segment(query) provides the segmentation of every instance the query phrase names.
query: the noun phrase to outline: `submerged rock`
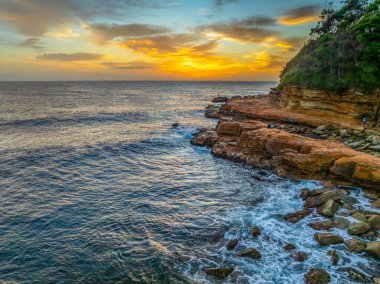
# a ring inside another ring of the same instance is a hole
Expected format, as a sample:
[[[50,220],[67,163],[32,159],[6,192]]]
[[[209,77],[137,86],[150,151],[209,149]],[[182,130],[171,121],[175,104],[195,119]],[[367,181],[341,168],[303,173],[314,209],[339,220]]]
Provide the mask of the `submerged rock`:
[[[352,223],[348,226],[347,231],[350,235],[358,235],[363,234],[369,231],[371,228],[369,224],[363,222],[359,222],[357,223]]]
[[[333,244],[336,244],[343,243],[343,238],[340,236],[329,233],[316,233],[314,236],[316,240],[320,245],[325,246]]]
[[[232,240],[226,245],[227,250],[231,251],[232,250],[237,246],[238,242],[238,240],[236,239]]]
[[[325,270],[318,268],[312,268],[304,275],[305,283],[308,284],[326,284],[330,282],[331,281],[331,277],[330,276]]]
[[[329,230],[331,228],[335,227],[335,226],[334,222],[330,220],[325,220],[327,221],[323,221],[310,223],[307,225],[309,226],[315,230]]]
[[[293,253],[291,256],[291,258],[297,262],[302,262],[308,259],[308,257],[306,253],[301,251],[299,252]]]
[[[289,243],[284,246],[284,250],[288,251],[291,250],[296,249],[296,246],[293,244]]]
[[[347,240],[344,242],[346,246],[349,251],[357,253],[361,252],[365,249],[366,245],[364,242],[358,239],[349,239],[351,240]]]
[[[366,249],[365,247],[364,251],[377,258],[380,258],[380,241],[373,241],[375,242],[370,242],[366,244]]]
[[[322,205],[317,209],[318,214],[319,214],[326,217],[333,217],[338,210],[339,210],[339,206],[333,199],[329,199]]]
[[[259,236],[261,233],[261,231],[259,227],[254,227],[253,229],[252,227],[251,234],[254,238],[255,237]]]
[[[331,261],[334,266],[336,266],[338,263],[340,258],[336,251],[337,250],[331,250],[327,253],[330,257],[331,255]]]
[[[303,209],[293,213],[289,213],[284,216],[283,218],[284,220],[292,223],[296,223],[310,214],[311,214],[311,210],[307,209]]]
[[[234,270],[235,269],[231,267],[227,267],[225,268],[211,268],[205,269],[205,273],[208,275],[218,278],[225,278],[229,276]]]
[[[238,253],[237,255],[241,257],[248,257],[254,259],[261,259],[261,254],[257,249],[253,248],[248,248]]]

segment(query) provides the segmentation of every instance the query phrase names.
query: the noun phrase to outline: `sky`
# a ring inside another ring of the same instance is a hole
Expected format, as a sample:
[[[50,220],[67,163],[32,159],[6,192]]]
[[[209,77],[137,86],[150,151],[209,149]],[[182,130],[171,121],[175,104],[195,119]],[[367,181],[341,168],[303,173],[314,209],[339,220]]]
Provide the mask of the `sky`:
[[[325,0],[293,0],[289,1],[277,0],[0,0],[0,80],[196,80],[224,80],[239,81],[278,80],[278,76],[286,62],[292,58],[309,38],[310,29],[315,26],[319,15],[325,4]]]

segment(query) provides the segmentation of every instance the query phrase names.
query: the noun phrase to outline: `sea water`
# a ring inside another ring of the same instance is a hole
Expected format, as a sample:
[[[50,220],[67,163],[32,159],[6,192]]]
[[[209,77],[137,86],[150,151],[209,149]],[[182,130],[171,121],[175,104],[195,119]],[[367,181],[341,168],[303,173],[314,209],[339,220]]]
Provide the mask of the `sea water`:
[[[265,94],[275,82],[0,82],[0,283],[303,283],[303,275],[312,267],[324,268],[332,275],[333,283],[351,283],[344,268],[353,267],[366,274],[375,274],[380,263],[362,253],[355,255],[346,251],[343,244],[328,248],[318,246],[313,237],[315,232],[306,223],[322,219],[314,215],[296,224],[282,222],[282,215],[301,209],[303,205],[298,195],[302,188],[318,188],[318,181],[297,181],[281,178],[272,173],[213,157],[208,149],[190,145],[191,135],[200,127],[214,127],[217,121],[204,118],[204,108],[214,96],[256,95]],[[204,268],[234,266],[236,270],[226,280],[215,280],[204,273]],[[295,262],[283,248],[286,243],[292,243],[309,255],[305,262]],[[255,246],[262,254],[261,261],[236,257],[236,251]],[[339,266],[332,266],[327,251],[332,248],[337,249],[341,259]],[[362,207],[371,208],[358,189],[351,189],[352,196],[362,200]],[[227,251],[225,247],[228,241],[237,238],[240,242],[234,251]],[[255,239],[249,234],[252,226],[259,226],[263,233]],[[350,238],[344,231],[332,229],[338,234]],[[172,127],[172,123],[179,123],[179,127]]]

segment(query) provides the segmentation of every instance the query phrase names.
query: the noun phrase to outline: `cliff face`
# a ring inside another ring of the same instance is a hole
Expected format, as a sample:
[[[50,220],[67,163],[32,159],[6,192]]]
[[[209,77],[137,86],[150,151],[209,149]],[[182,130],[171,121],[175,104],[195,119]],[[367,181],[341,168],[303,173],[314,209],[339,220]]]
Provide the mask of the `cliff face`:
[[[346,117],[350,119],[357,119],[359,122],[364,115],[372,126],[378,126],[380,103],[380,90],[376,89],[366,94],[364,94],[350,90],[340,93],[315,89],[311,89],[295,86],[284,86],[281,92],[271,92],[271,98],[272,102],[279,107],[300,112],[307,112],[314,111],[335,120],[340,117]]]

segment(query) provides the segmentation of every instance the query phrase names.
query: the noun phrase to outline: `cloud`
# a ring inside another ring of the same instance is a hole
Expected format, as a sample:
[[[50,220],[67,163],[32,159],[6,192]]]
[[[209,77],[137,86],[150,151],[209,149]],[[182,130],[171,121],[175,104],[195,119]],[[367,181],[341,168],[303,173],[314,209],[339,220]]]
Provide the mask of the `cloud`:
[[[316,5],[306,5],[308,6],[304,6],[289,10],[282,16],[278,19],[278,23],[285,25],[296,25],[303,24],[315,21],[319,18],[320,10],[320,6]]]
[[[44,43],[39,39],[41,38],[31,37],[26,39],[20,43],[19,42],[19,46],[25,47],[29,47],[38,50],[44,49]]]
[[[277,20],[275,18],[259,16],[252,16],[250,17],[249,17],[240,21],[236,21],[233,23],[247,26],[268,26],[275,25],[277,24]]]
[[[220,7],[225,5],[228,4],[233,3],[237,3],[240,1],[238,0],[215,0],[214,3],[216,7]]]
[[[62,53],[51,53],[49,54],[44,54],[37,56],[37,59],[45,60],[64,61],[70,62],[73,61],[85,61],[98,60],[104,58],[104,55],[100,54],[90,53],[74,53],[70,54]]]
[[[153,64],[145,62],[128,62],[124,63],[116,62],[103,62],[102,65],[108,67],[112,69],[132,70],[147,69],[151,69],[155,67]]]
[[[97,38],[102,41],[107,41],[119,37],[127,38],[149,36],[167,33],[170,32],[170,29],[162,26],[151,25],[141,24],[132,24],[120,25],[112,24],[114,25],[100,24],[95,24],[90,27],[92,31]]]

